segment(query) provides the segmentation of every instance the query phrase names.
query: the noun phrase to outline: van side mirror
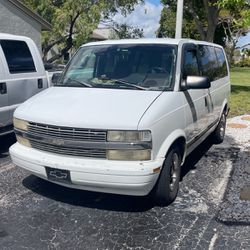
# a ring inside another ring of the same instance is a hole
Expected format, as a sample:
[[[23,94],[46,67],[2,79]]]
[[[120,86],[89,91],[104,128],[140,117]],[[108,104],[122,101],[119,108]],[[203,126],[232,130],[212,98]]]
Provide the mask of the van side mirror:
[[[189,89],[207,89],[211,87],[211,83],[208,77],[198,76],[187,76],[186,80],[182,89],[186,90]]]
[[[62,74],[63,73],[54,73],[51,80],[53,84],[56,84],[59,80]]]

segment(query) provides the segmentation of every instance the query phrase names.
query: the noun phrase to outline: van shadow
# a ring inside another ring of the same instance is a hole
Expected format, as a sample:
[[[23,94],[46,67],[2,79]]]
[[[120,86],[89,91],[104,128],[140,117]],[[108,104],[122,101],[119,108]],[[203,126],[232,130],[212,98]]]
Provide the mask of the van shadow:
[[[23,180],[23,185],[28,189],[40,195],[50,199],[71,205],[98,209],[103,210],[117,211],[130,212],[142,212],[147,211],[151,209],[155,206],[149,196],[144,197],[136,196],[131,196],[111,194],[100,193],[96,192],[92,192],[69,188],[58,185],[47,181],[37,177],[33,175],[30,175]],[[183,179],[190,170],[195,169],[195,166],[197,163],[204,155],[209,149],[212,145],[209,138],[208,138],[195,150],[189,155],[182,169],[181,179]]]
[[[9,150],[10,146],[14,144],[16,142],[16,138],[14,133],[13,133],[0,137],[0,159],[3,158],[5,158],[9,156]]]
[[[211,136],[209,136],[195,149],[192,152],[185,160],[185,162],[182,167],[181,172],[181,182],[185,176],[186,175],[192,170],[196,169],[196,165],[200,160],[202,157],[206,156],[206,154],[213,145],[212,141]]]
[[[111,194],[101,193],[68,188],[47,181],[37,177],[33,175],[30,175],[23,180],[23,185],[27,188],[36,193],[47,198],[64,203],[71,205],[84,207],[93,208],[101,210],[118,211],[131,212],[142,212],[147,211],[153,208],[153,204],[149,197],[131,196]]]

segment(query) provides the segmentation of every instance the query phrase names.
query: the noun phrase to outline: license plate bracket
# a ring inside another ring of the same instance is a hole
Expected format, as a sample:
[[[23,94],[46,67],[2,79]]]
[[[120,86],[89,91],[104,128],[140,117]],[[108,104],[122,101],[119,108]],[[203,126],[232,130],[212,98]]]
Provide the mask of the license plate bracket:
[[[73,183],[71,181],[70,171],[68,170],[59,169],[48,167],[46,166],[45,168],[48,180],[69,184]]]

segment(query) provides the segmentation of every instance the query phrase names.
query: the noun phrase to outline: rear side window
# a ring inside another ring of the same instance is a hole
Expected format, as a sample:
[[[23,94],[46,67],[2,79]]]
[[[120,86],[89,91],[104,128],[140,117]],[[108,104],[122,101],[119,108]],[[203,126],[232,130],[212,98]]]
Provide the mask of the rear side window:
[[[218,64],[218,68],[217,73],[219,77],[226,77],[228,75],[226,61],[225,56],[222,49],[220,48],[215,48],[216,56],[217,54]]]
[[[196,55],[196,51],[194,50],[187,50],[186,52],[185,50],[184,61],[184,77],[189,76],[197,76],[201,75],[199,73],[198,60]]]
[[[35,72],[36,70],[32,56],[30,51],[26,43],[27,42],[21,41],[5,40],[1,40],[0,42],[9,68],[9,72],[12,74],[23,73]]]
[[[214,47],[211,46],[201,45],[199,47],[199,52],[201,61],[202,71],[202,75],[208,77],[210,80],[211,81],[218,79],[218,72],[217,74],[218,68],[217,58],[216,56]]]

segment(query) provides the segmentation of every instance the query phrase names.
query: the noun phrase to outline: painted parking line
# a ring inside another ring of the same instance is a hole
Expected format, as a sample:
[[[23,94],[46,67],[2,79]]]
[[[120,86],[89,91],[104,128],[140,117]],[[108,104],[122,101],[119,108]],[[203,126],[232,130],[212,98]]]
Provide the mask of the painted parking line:
[[[219,234],[215,233],[212,238],[210,242],[208,250],[213,250],[215,245],[215,243],[218,237],[218,235]]]

